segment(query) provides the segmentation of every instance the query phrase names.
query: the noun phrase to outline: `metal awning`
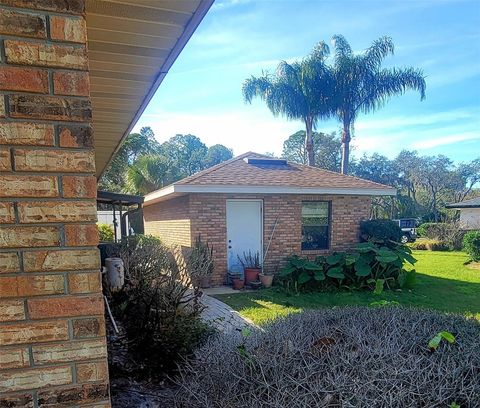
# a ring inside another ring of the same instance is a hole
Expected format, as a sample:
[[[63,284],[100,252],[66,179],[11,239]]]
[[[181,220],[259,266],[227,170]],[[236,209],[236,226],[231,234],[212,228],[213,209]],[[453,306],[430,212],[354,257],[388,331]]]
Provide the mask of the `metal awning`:
[[[170,68],[211,6],[214,0],[87,0],[86,9],[93,122],[95,133],[96,167],[98,177],[100,176],[124,139],[129,133],[144,110]]]
[[[144,197],[135,195],[131,195],[104,191],[97,191],[97,203],[108,204],[120,204],[124,206],[128,206],[132,205],[141,204],[144,202]]]

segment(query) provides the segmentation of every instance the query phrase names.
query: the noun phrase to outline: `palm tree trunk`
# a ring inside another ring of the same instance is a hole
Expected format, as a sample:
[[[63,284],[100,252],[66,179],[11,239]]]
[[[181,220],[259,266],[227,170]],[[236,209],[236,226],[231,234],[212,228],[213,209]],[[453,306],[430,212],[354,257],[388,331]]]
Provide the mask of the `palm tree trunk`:
[[[308,165],[310,166],[314,166],[315,164],[314,148],[313,143],[313,135],[312,137],[313,124],[311,118],[307,118],[305,121],[306,126],[306,130],[305,147],[307,152],[308,160]]]
[[[342,154],[341,173],[344,174],[348,174],[349,161],[349,157],[350,151],[349,144],[351,139],[350,132],[350,122],[346,119],[343,124],[342,141]]]

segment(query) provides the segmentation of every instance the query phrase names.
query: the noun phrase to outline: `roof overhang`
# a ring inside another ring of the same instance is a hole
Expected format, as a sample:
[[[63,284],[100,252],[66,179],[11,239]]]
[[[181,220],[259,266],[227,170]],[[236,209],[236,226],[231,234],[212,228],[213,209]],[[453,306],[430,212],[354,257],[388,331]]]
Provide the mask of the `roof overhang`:
[[[150,205],[187,194],[196,193],[238,194],[289,194],[312,195],[342,195],[365,196],[396,196],[397,190],[393,188],[378,189],[370,188],[321,188],[278,186],[253,186],[231,185],[191,185],[173,184],[169,186],[146,195],[145,197],[144,206]]]
[[[129,134],[178,56],[215,0],[87,0],[86,9],[93,122],[95,133],[95,142],[97,177],[101,175],[125,138]]]
[[[453,203],[455,204],[451,204],[445,205],[445,208],[450,209],[460,209],[458,210],[464,209],[479,208],[480,210],[480,205],[478,204],[470,204],[461,205],[461,203]]]

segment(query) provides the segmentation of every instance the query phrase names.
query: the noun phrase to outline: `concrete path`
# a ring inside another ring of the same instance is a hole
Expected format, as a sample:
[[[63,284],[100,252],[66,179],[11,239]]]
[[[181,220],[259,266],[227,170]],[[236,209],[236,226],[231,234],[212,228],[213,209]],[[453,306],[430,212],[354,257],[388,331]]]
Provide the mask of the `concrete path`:
[[[221,332],[226,333],[235,330],[240,330],[245,327],[255,327],[255,324],[250,320],[242,316],[236,311],[226,304],[215,298],[204,293],[201,299],[202,303],[207,307],[202,313],[202,318],[211,324]]]

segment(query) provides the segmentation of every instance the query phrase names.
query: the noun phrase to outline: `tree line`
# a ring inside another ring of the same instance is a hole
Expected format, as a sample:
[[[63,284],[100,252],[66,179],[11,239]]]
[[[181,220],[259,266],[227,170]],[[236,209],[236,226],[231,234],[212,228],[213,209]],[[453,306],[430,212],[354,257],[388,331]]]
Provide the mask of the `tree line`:
[[[419,155],[417,151],[403,150],[393,160],[378,153],[358,157],[353,156],[350,163],[350,173],[355,176],[397,188],[398,192],[397,197],[379,197],[374,199],[372,210],[372,218],[398,218],[413,217],[431,221],[438,221],[449,217],[450,212],[443,206],[448,203],[462,201],[467,198],[480,194],[478,187],[480,180],[480,157],[472,161],[456,164],[446,156],[440,155],[435,156]],[[220,163],[233,157],[232,150],[220,144],[207,147],[197,136],[177,134],[161,144],[157,141],[151,128],[145,127],[138,133],[131,133],[100,179],[99,188],[109,191],[144,195],[197,172]],[[341,138],[334,132],[329,134],[312,131],[315,166],[337,172],[341,170]],[[309,158],[305,143],[305,130],[301,130],[288,137],[283,144],[282,157],[292,162],[303,164],[309,164]]]
[[[153,131],[150,127],[143,127],[139,133],[131,133],[126,139],[122,146],[108,166],[99,181],[99,189],[114,192],[119,192],[144,195],[148,193],[164,187],[187,176],[220,163],[233,157],[232,150],[220,144],[208,147],[196,136],[189,134],[185,135],[179,134],[160,144],[155,138]]]

